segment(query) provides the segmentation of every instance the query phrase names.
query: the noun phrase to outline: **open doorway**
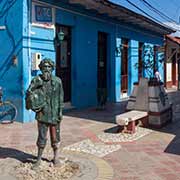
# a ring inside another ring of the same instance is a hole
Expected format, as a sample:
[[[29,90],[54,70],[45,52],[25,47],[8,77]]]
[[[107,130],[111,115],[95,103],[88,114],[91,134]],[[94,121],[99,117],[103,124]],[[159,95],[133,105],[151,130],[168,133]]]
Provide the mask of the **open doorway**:
[[[121,98],[124,98],[128,96],[127,92],[128,94],[128,39],[123,38],[122,41],[122,49],[121,64]]]
[[[56,75],[61,78],[63,84],[64,94],[64,102],[71,102],[71,28],[67,26],[64,26],[56,24],[56,33],[59,33],[61,30],[64,34],[64,40],[57,46],[56,51]]]

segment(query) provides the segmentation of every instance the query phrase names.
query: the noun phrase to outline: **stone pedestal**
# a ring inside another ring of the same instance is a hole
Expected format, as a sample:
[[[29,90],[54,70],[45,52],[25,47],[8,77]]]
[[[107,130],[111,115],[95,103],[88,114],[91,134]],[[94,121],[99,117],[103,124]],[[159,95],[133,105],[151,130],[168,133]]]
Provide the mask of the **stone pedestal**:
[[[151,126],[160,127],[161,127],[172,120],[172,107],[171,103],[170,103],[168,98],[167,93],[166,93],[163,85],[155,84],[153,85],[149,85],[149,123]]]
[[[157,127],[161,127],[166,124],[172,120],[172,105],[169,101],[167,94],[165,91],[164,86],[155,80],[153,81],[148,82],[148,89],[147,86],[147,82],[146,84],[147,79],[141,78],[139,84],[135,82],[134,87],[132,93],[128,101],[127,108],[127,110],[142,110],[147,111],[149,116],[148,121],[150,126]]]
[[[131,95],[129,96],[128,103],[126,109],[129,110],[133,110],[134,109],[134,105],[136,101],[136,97],[138,88],[138,83],[134,83],[134,85]]]

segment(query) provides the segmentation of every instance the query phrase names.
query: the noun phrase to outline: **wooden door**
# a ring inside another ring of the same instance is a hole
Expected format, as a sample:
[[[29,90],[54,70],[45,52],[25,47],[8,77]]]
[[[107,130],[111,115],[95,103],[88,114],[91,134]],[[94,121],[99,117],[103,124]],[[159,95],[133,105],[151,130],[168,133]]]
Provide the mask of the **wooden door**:
[[[97,77],[98,81],[98,88],[107,88],[107,34],[102,32],[99,32],[98,35],[98,79]]]
[[[142,68],[143,62],[142,58],[143,54],[142,56],[143,48],[143,43],[141,42],[139,42],[138,55],[138,80],[141,80],[139,79],[143,77],[143,66]]]
[[[172,85],[176,85],[176,52],[173,52],[177,50],[175,49],[174,49],[173,48],[172,53],[174,53],[174,54],[172,58]]]
[[[64,102],[70,102],[71,100],[71,31],[70,27],[58,25],[56,25],[56,33],[58,33],[61,31],[63,32],[65,36],[63,41],[60,43],[59,44],[56,49],[56,75],[61,78],[63,84],[64,94]]]
[[[128,90],[128,40],[126,39],[122,39],[122,46],[123,44],[122,51],[121,66],[121,91],[122,93],[126,93]]]
[[[178,77],[178,85],[177,83],[178,87],[178,90],[180,90],[180,53],[178,53],[177,57],[178,61],[177,59],[178,69],[178,73],[177,71]]]

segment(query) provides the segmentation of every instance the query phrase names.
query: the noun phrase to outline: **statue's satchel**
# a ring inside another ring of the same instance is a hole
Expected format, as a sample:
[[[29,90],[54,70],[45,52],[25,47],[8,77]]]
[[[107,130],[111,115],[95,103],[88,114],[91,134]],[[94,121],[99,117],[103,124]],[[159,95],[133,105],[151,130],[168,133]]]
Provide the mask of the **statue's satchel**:
[[[26,95],[26,109],[29,109],[27,110],[32,109],[34,111],[41,109],[45,106],[46,102],[45,100],[45,96],[42,89],[41,88],[37,88],[39,89],[36,89],[32,92],[28,92]]]
[[[27,93],[26,94],[25,100],[26,104],[26,109],[28,110],[32,109],[32,104],[31,106],[32,103],[31,98],[31,94],[29,92]]]

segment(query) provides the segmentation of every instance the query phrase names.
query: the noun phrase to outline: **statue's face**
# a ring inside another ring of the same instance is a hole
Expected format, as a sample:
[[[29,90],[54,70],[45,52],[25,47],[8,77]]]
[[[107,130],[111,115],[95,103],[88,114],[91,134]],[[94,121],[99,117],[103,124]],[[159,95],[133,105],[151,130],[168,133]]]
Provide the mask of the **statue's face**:
[[[52,69],[51,65],[48,63],[44,63],[44,64],[41,69],[44,80],[50,80],[51,79]]]

